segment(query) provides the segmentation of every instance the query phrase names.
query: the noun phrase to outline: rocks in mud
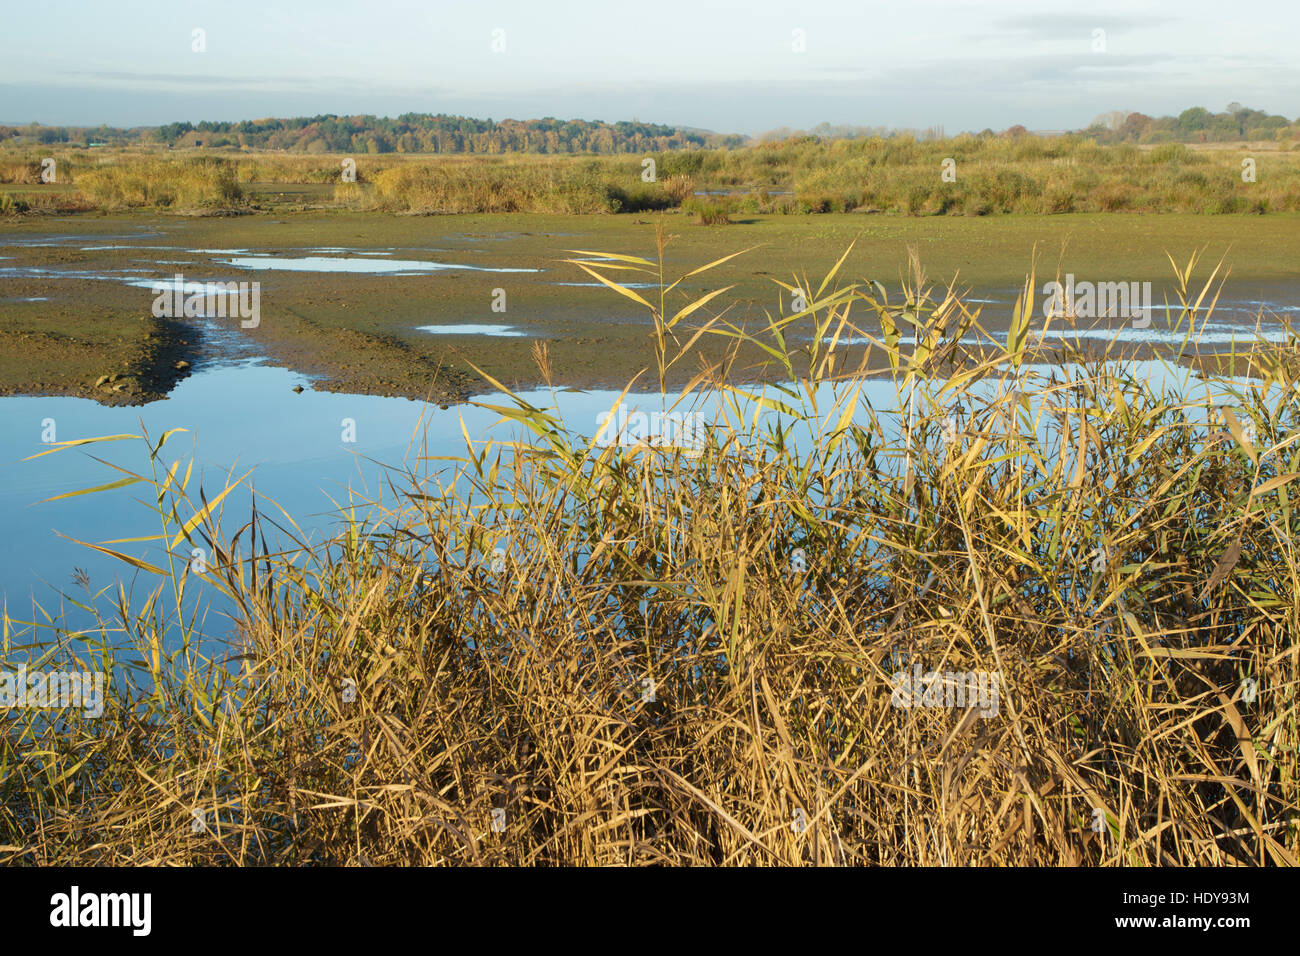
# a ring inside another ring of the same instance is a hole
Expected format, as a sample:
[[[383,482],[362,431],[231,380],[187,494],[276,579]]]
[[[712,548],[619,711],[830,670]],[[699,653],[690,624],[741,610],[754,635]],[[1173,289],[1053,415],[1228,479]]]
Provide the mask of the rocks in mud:
[[[115,392],[136,391],[141,388],[141,382],[136,376],[115,372],[99,376],[95,382],[94,387],[98,389],[107,389]]]

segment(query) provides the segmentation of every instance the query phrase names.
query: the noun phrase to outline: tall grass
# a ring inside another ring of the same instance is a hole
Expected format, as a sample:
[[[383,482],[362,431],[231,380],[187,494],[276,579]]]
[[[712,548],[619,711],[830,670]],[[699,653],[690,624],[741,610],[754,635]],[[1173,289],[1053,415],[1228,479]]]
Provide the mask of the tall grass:
[[[729,192],[733,211],[765,214],[861,211],[905,215],[966,215],[1133,211],[1161,212],[1256,213],[1300,211],[1300,151],[1189,148],[1181,144],[1103,146],[1078,135],[1053,138],[964,136],[918,142],[908,137],[825,140],[809,137],[742,148],[655,153],[657,182],[642,182],[642,157],[377,155],[355,157],[358,190],[341,181],[341,156],[290,156],[272,153],[200,153],[189,161],[142,149],[91,154],[71,149],[56,153],[62,182],[75,182],[89,200],[106,209],[126,205],[193,206],[236,203],[249,187],[283,184],[335,184],[338,204],[404,212],[511,212],[594,213],[676,209],[691,202],[695,189]],[[0,182],[31,183],[43,154],[10,149],[0,156]],[[1242,181],[1243,159],[1255,160],[1255,182]],[[944,160],[952,160],[955,179],[943,179]]]
[[[152,160],[124,165],[108,165],[79,174],[74,181],[81,193],[100,208],[136,207],[193,208],[230,208],[238,206],[243,199],[243,191],[237,180],[235,168],[223,158],[196,157],[177,161]]]
[[[148,468],[122,477],[149,491],[169,554],[207,549],[207,570],[122,556],[154,587],[141,605],[121,591],[82,601],[100,614],[88,657],[115,676],[103,720],[0,714],[0,860],[46,864],[614,864],[1295,865],[1300,849],[1298,581],[1296,341],[1249,359],[1266,392],[1222,379],[1226,411],[1206,395],[1163,392],[1111,358],[1080,360],[1066,382],[1034,372],[1029,297],[1017,307],[1005,347],[957,354],[954,343],[983,322],[954,289],[929,287],[919,266],[893,294],[872,279],[794,278],[785,287],[815,290],[804,309],[749,328],[703,299],[679,303],[664,273],[662,232],[656,259],[624,254],[578,264],[647,309],[656,329],[658,378],[702,334],[761,344],[789,382],[758,397],[729,384],[725,368],[705,369],[669,406],[708,394],[727,410],[698,454],[658,447],[601,447],[584,427],[514,395],[496,409],[522,429],[518,442],[467,442],[464,455],[393,468],[384,501],[348,501],[339,535],[322,547],[282,546],[296,527],[268,503],[232,534],[222,534],[220,497],[200,497],[186,467],[166,467],[160,441],[138,435]],[[915,662],[929,669],[991,672],[1001,679],[1000,713],[893,707],[894,673]],[[905,427],[860,404],[866,366],[844,369],[840,339],[867,335],[886,356]],[[197,588],[218,589],[236,609],[236,636],[206,650],[183,607]],[[66,657],[76,645],[57,626],[5,617],[5,658]],[[1170,320],[1186,328],[1203,321],[1214,294],[1187,266]],[[662,294],[648,298],[622,284],[627,270],[657,278]]]
[[[644,183],[634,176],[626,176],[621,183],[613,180],[608,164],[592,160],[581,164],[547,165],[535,162],[519,164],[472,164],[424,165],[406,164],[383,169],[374,176],[374,205],[385,210],[422,213],[521,212],[563,213],[611,213],[665,209],[678,204],[682,196],[670,184]]]

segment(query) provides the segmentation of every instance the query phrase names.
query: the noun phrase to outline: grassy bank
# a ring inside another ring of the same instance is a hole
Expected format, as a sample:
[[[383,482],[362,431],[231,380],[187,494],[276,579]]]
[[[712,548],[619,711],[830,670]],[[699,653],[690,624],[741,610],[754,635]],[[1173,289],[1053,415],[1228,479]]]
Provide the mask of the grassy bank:
[[[307,187],[310,204],[417,213],[618,213],[681,208],[696,192],[709,193],[725,214],[795,214],[860,211],[904,215],[986,215],[1011,213],[1136,212],[1257,213],[1300,211],[1300,152],[1287,143],[1220,144],[1195,150],[1179,143],[1101,145],[1083,137],[965,135],[944,140],[918,141],[909,137],[827,140],[805,137],[732,149],[662,151],[640,156],[454,156],[403,154],[310,156],[218,150],[84,150],[11,147],[0,154],[0,184],[40,186],[42,159],[55,159],[58,181],[73,186],[76,200],[95,210],[139,205],[162,209],[254,211],[282,206],[277,187]],[[0,189],[0,213],[40,208],[14,189]],[[647,158],[654,161],[653,180],[644,179]]]
[[[974,311],[912,270],[901,289],[844,280],[837,268],[815,282],[806,313],[775,318],[757,340],[728,321],[721,296],[695,309],[655,290],[640,293],[656,351],[649,378],[662,387],[693,335],[761,349],[792,384],[776,394],[784,425],[759,420],[719,366],[691,385],[736,402],[697,455],[665,448],[596,446],[591,423],[566,423],[520,400],[505,409],[530,439],[396,472],[389,504],[357,507],[334,541],[285,553],[261,534],[286,520],[269,506],[236,533],[222,530],[218,488],[201,498],[186,469],[166,469],[162,436],[142,436],[140,480],[173,558],[134,569],[157,587],[141,604],[110,593],[81,599],[102,615],[82,667],[113,670],[103,718],[9,710],[0,715],[0,860],[33,864],[758,864],[1295,865],[1300,851],[1296,514],[1296,344],[1256,358],[1252,372],[1281,387],[1275,398],[1230,400],[1225,411],[1156,390],[1115,363],[1091,361],[1069,387],[1028,376],[1028,316],[1018,309],[1007,342],[951,377],[930,403],[947,346],[978,321]],[[847,367],[835,346],[815,346],[796,363],[783,333],[805,319],[823,336],[870,335],[903,396],[917,395],[902,437],[880,419],[851,422],[864,362]],[[914,663],[930,670],[995,674],[1001,689],[997,710],[898,706],[898,675]],[[66,663],[73,647],[55,628],[5,620],[6,668]],[[222,591],[238,610],[235,635],[214,650],[179,608],[201,587]],[[1203,289],[1187,269],[1177,281],[1187,322]],[[624,256],[615,263],[658,274],[664,247],[656,261]],[[537,349],[539,375],[552,375],[546,350]],[[618,283],[630,274],[588,264]]]

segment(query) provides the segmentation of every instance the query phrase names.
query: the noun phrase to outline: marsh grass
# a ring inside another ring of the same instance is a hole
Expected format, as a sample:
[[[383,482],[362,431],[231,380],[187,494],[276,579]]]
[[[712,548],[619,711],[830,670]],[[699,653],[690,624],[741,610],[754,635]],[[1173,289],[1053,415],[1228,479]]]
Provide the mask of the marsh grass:
[[[863,211],[915,216],[1110,212],[1123,211],[1225,214],[1300,211],[1300,152],[1262,144],[1195,149],[1174,143],[1144,149],[1130,144],[1100,145],[1082,136],[1057,137],[965,135],[923,142],[907,137],[825,140],[806,136],[743,148],[655,152],[659,182],[643,183],[641,157],[511,154],[492,156],[401,154],[314,156],[229,151],[161,152],[138,148],[108,152],[54,151],[63,181],[73,182],[96,208],[233,205],[262,187],[284,184],[342,185],[341,161],[351,157],[367,207],[382,211],[433,213],[462,212],[604,213],[678,209],[691,202],[694,188],[733,192],[736,212],[759,214]],[[39,183],[39,165],[46,152],[11,148],[0,154],[0,183]],[[1242,182],[1242,160],[1248,156],[1257,162],[1256,182]],[[343,188],[334,195],[338,205],[356,205],[359,191]],[[955,162],[955,181],[945,182],[940,174],[946,159]]]
[[[545,164],[537,162],[515,163],[460,163],[441,165],[405,164],[384,169],[375,174],[374,206],[385,210],[424,213],[604,213],[661,210],[679,204],[679,190],[656,183],[643,183],[635,176],[615,177],[616,163],[592,160],[581,163]]]
[[[229,209],[241,205],[244,196],[233,165],[225,159],[201,156],[178,160],[151,160],[128,164],[112,164],[85,171],[76,176],[75,183],[80,192],[98,208],[112,209],[126,207],[203,208]]]
[[[705,225],[726,225],[731,224],[728,205],[722,202],[694,199],[686,201],[683,205],[683,211],[695,216],[698,224]]]
[[[100,620],[92,634],[70,635],[55,621],[5,619],[5,660],[83,654],[115,675],[104,718],[37,722],[20,711],[0,714],[0,859],[27,864],[474,864],[1295,865],[1300,847],[1296,530],[1296,342],[1247,360],[1267,392],[1220,380],[1231,407],[1219,413],[1212,395],[1176,394],[1134,376],[1126,362],[1079,358],[1071,377],[1034,375],[1029,302],[1018,304],[1006,344],[954,362],[952,343],[982,322],[957,289],[927,286],[919,262],[893,292],[874,280],[799,277],[781,286],[812,291],[805,309],[749,327],[711,300],[681,301],[663,272],[663,229],[655,258],[575,251],[580,266],[646,309],[655,325],[658,378],[701,335],[759,344],[790,383],[758,394],[729,385],[727,367],[707,368],[668,406],[710,394],[727,409],[698,456],[657,448],[601,448],[578,426],[516,395],[496,409],[520,428],[518,441],[467,441],[464,455],[393,466],[382,499],[345,501],[337,537],[308,548],[289,518],[266,501],[231,534],[222,534],[222,495],[201,496],[186,465],[165,466],[160,440],[137,435],[147,468],[114,478],[148,490],[168,555],[206,548],[210,566],[197,575],[182,557],[158,566],[106,542],[150,588],[141,601],[118,589],[81,600]],[[999,675],[1000,713],[891,707],[892,675],[904,662]],[[888,358],[903,434],[882,409],[860,409],[865,367],[844,369],[838,340],[867,335]],[[219,591],[234,609],[232,637],[205,647],[185,594]],[[1214,276],[1199,289],[1183,266],[1169,321],[1192,327],[1214,303]],[[655,277],[661,294],[647,298],[622,284],[630,274]],[[814,332],[801,354],[789,344],[798,328]],[[951,441],[934,442],[953,413]]]

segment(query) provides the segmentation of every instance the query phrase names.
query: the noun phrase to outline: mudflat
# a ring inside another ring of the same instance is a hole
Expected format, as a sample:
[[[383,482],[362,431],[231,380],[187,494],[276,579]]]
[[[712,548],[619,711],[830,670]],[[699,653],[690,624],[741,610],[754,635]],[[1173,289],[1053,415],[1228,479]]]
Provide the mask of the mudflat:
[[[1229,273],[1223,297],[1237,304],[1229,314],[1248,336],[1253,307],[1300,306],[1300,215],[1105,214],[903,217],[856,214],[749,216],[725,226],[699,226],[690,216],[513,214],[422,216],[342,211],[305,211],[274,216],[184,217],[142,213],[11,220],[0,225],[0,394],[57,394],[90,397],[107,404],[137,404],[162,398],[178,380],[214,358],[249,355],[310,374],[320,389],[457,402],[488,388],[473,365],[512,388],[540,383],[532,343],[545,341],[555,381],[574,387],[620,387],[653,363],[651,319],[643,307],[609,290],[570,261],[578,250],[656,257],[655,226],[662,219],[674,237],[665,250],[664,283],[740,249],[750,251],[675,288],[664,302],[669,314],[705,292],[732,284],[724,320],[753,329],[791,308],[790,293],[772,280],[813,287],[853,243],[837,281],[878,280],[895,290],[914,246],[932,284],[957,283],[985,305],[980,321],[990,330],[1006,329],[1015,295],[1036,256],[1037,285],[1065,273],[1096,281],[1152,282],[1157,307],[1175,283],[1168,255],[1181,265],[1197,250],[1204,252],[1193,285],[1223,260]],[[157,317],[150,283],[180,275],[188,282],[260,282],[260,317],[254,329],[230,318]],[[722,359],[732,340],[706,335],[669,375],[676,385]],[[769,377],[761,351],[742,349],[729,373],[739,379]],[[612,272],[658,306],[660,276]],[[707,314],[706,308],[679,327],[684,341]]]

